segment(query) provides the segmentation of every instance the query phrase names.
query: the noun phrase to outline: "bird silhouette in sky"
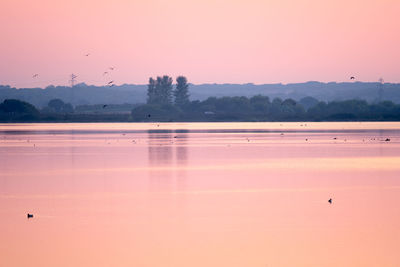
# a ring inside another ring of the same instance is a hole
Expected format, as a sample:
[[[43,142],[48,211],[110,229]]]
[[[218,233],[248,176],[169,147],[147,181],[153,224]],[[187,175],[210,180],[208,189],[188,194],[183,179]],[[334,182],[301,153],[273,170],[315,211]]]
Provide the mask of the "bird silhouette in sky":
[[[89,53],[85,54],[85,56],[87,57],[91,54]]]
[[[107,107],[109,105],[104,104],[106,105],[103,105],[103,109]]]
[[[35,74],[31,77],[34,78],[38,77],[38,74]]]
[[[103,76],[109,73],[106,71],[103,73]]]
[[[27,216],[28,220],[30,218],[33,218],[33,214],[29,214],[28,212]]]
[[[109,67],[110,70],[114,70],[114,67]]]
[[[353,76],[351,76],[350,79],[353,80],[356,78]]]
[[[109,83],[108,81],[108,85],[112,84],[114,81],[110,81]]]
[[[332,199],[331,197],[328,201],[331,205],[332,203]]]

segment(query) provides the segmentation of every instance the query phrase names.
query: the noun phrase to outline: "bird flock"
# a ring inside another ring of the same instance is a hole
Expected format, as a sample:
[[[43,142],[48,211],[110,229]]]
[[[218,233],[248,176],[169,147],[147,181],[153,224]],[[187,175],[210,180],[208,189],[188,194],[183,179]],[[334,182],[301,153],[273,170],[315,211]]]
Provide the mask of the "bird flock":
[[[105,76],[110,74],[110,71],[114,71],[115,69],[115,67],[107,67],[109,68],[105,71],[104,71],[102,75]],[[111,87],[115,86],[115,84],[113,80],[110,81],[105,85]],[[37,73],[33,75],[32,78],[34,78],[34,79],[39,77],[39,73],[38,75]],[[91,54],[92,53],[88,53],[84,54],[85,57],[89,57]],[[351,80],[355,80],[355,76],[351,76],[350,79]]]
[[[116,67],[111,66],[109,67],[108,67],[106,71],[103,72],[103,76],[110,75],[113,70],[114,72],[115,68]],[[114,80],[112,80],[108,82],[104,85],[110,87],[114,87],[115,85]],[[32,75],[32,79],[35,79],[39,78],[39,74],[37,73],[36,73]],[[89,57],[91,54],[92,53],[88,53],[84,54],[85,57]],[[73,75],[75,79],[78,76],[74,75]]]

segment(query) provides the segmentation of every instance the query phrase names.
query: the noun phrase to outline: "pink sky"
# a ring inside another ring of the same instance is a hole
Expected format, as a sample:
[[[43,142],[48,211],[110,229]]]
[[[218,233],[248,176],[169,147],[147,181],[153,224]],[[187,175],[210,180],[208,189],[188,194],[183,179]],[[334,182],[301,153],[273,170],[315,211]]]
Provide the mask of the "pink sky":
[[[193,83],[287,83],[313,80],[326,81],[348,81],[351,75],[362,81],[377,81],[381,76],[388,82],[400,82],[400,0],[337,0],[333,1],[309,0],[292,1],[288,0],[145,0],[139,1],[117,0],[111,1],[65,0],[2,0],[0,22],[0,83],[20,87],[46,86],[50,84],[65,85],[71,72],[78,75],[78,82],[101,85],[112,79],[116,84],[129,83],[145,84],[150,76],[165,74],[175,76],[183,74]],[[102,75],[111,66],[116,68],[108,74]],[[32,78],[37,72],[38,78]]]

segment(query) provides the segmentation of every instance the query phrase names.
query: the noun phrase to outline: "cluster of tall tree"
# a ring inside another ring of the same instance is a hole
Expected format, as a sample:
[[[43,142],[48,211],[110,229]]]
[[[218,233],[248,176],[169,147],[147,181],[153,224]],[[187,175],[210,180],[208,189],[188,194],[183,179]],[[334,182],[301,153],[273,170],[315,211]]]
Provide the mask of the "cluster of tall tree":
[[[188,93],[189,86],[187,82],[187,78],[183,76],[176,77],[176,86],[174,91],[173,81],[172,77],[165,75],[163,77],[159,76],[155,79],[151,77],[149,79],[147,94],[147,104],[154,105],[170,105],[174,104],[179,107],[183,107],[189,103],[189,91]]]

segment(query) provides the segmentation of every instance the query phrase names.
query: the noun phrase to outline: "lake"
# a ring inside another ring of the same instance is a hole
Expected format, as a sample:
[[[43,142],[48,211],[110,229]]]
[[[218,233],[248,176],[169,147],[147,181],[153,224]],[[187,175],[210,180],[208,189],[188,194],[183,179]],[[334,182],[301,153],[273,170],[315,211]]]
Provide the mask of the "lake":
[[[0,124],[0,266],[74,266],[156,266],[191,267],[218,266],[241,267],[322,266],[326,267],[351,266],[400,266],[400,122],[348,122],[344,123],[286,122],[282,123],[110,123],[66,124]],[[35,217],[28,219],[27,213],[32,213]]]

